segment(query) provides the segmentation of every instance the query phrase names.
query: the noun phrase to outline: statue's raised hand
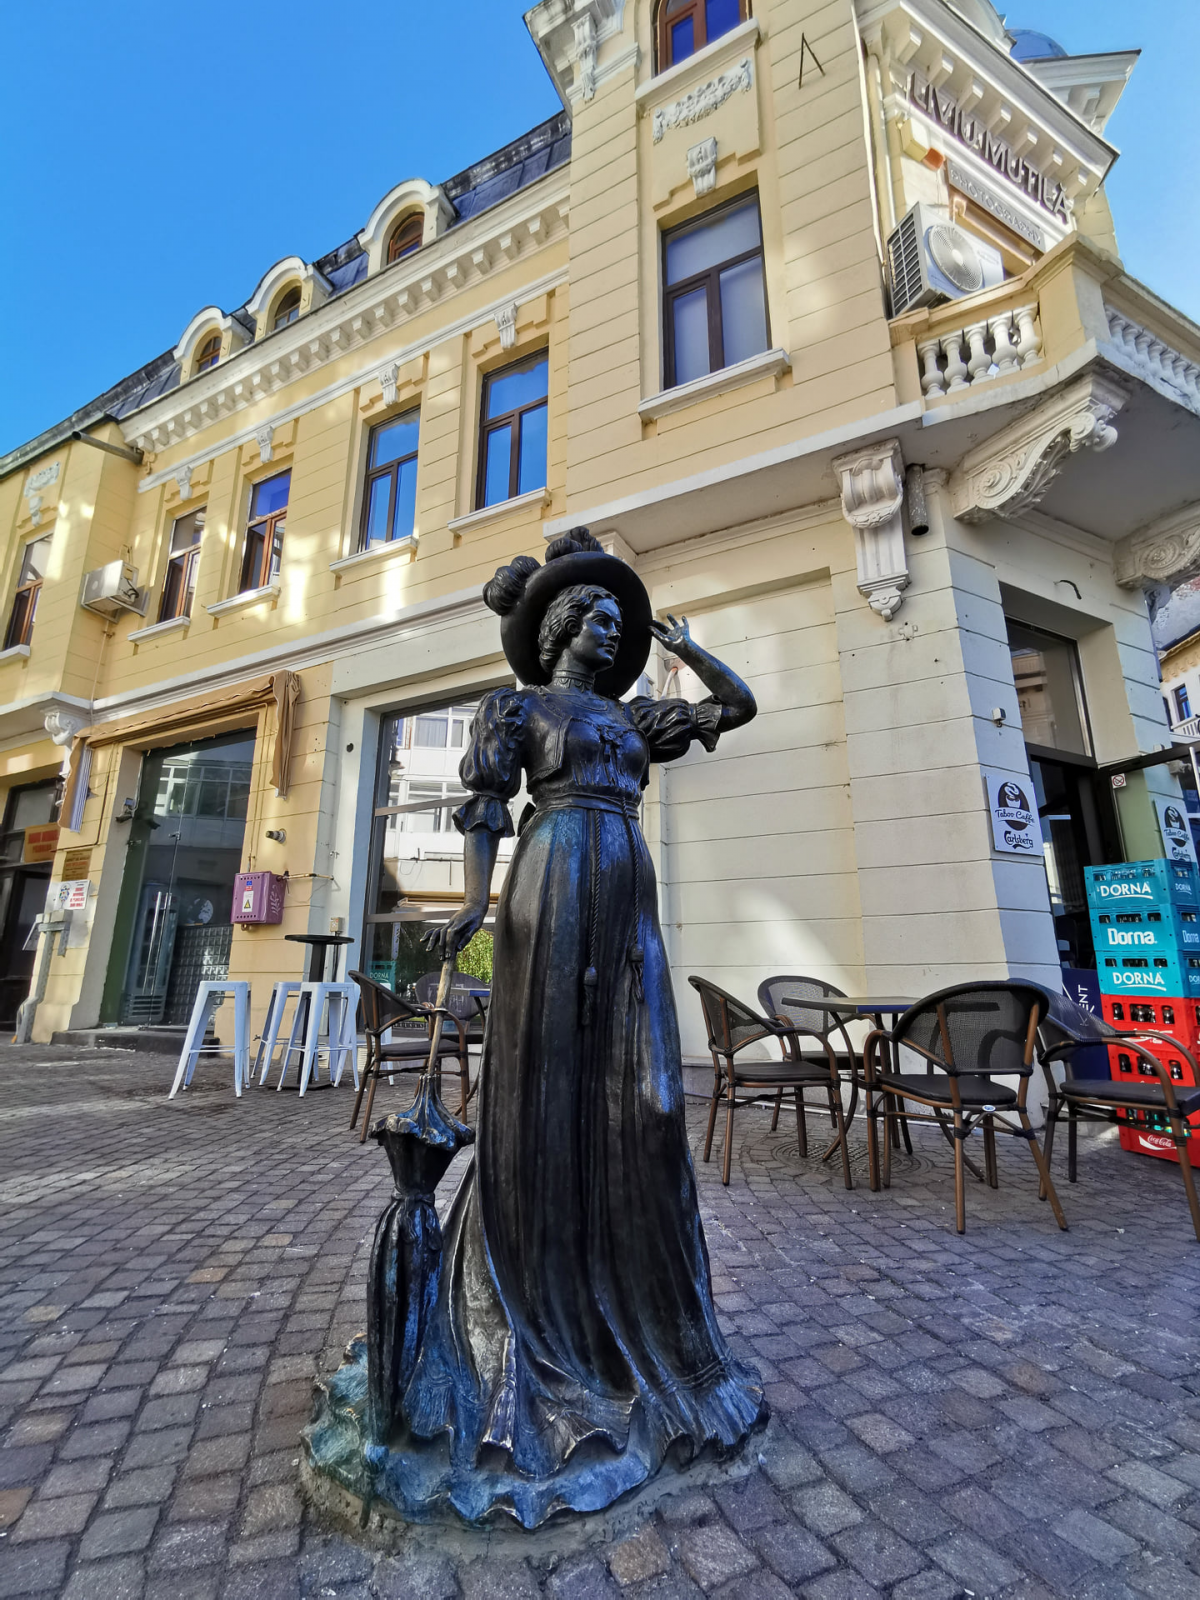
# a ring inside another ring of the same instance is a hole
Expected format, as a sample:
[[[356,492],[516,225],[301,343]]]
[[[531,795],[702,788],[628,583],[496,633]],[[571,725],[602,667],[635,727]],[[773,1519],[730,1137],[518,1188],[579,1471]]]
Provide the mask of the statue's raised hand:
[[[687,618],[677,619],[669,612],[665,623],[657,618],[651,619],[649,626],[654,637],[668,650],[686,657],[692,644]]]

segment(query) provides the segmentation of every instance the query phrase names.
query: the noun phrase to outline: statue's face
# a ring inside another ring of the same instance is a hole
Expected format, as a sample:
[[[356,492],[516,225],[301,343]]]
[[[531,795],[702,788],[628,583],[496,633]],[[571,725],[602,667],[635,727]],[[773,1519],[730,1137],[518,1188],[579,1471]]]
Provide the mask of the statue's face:
[[[587,613],[569,648],[569,653],[586,670],[597,673],[611,666],[615,659],[621,636],[621,615],[617,603],[611,599],[598,600]]]

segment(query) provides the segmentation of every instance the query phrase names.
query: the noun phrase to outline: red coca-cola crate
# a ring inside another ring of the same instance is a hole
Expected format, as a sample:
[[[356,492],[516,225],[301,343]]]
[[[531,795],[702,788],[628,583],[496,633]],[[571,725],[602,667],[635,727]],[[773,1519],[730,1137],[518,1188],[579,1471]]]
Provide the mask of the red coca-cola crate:
[[[1101,994],[1101,1002],[1103,1019],[1119,1031],[1136,1032],[1139,1027],[1170,1034],[1194,1054],[1200,1043],[1200,1002],[1188,997],[1136,997]]]
[[[1195,1072],[1186,1055],[1161,1041],[1131,1034],[1130,1038],[1166,1067],[1172,1081],[1183,1086],[1193,1087],[1196,1082]],[[1110,1072],[1113,1079],[1119,1081],[1135,1081],[1139,1078],[1157,1083],[1161,1081],[1145,1059],[1132,1049],[1125,1049],[1118,1045],[1109,1045]]]
[[[1121,1149],[1179,1163],[1179,1155],[1167,1123],[1163,1119],[1153,1125],[1145,1121],[1128,1122],[1119,1128],[1119,1141]],[[1195,1113],[1188,1120],[1189,1126],[1194,1130],[1189,1141],[1189,1157],[1193,1167],[1200,1163],[1200,1113]]]
[[[1123,1124],[1118,1131],[1121,1148],[1129,1151],[1178,1162],[1179,1157],[1165,1115],[1154,1111],[1130,1110],[1119,1113]],[[1130,1037],[1165,1066],[1173,1083],[1183,1087],[1193,1087],[1197,1081],[1195,1070],[1184,1055],[1163,1041],[1141,1037],[1131,1033]],[[1109,1051],[1111,1076],[1114,1080],[1126,1082],[1140,1081],[1161,1082],[1151,1067],[1132,1050],[1110,1044]],[[1191,1127],[1197,1130],[1190,1151],[1193,1161],[1200,1164],[1200,1112],[1188,1119]]]

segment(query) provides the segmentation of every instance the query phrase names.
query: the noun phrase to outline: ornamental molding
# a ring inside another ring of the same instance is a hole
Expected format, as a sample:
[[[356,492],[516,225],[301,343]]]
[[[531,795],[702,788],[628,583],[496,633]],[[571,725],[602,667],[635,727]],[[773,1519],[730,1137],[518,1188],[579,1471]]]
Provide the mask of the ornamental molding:
[[[696,197],[701,197],[715,190],[718,147],[716,137],[711,137],[688,149],[687,154],[687,172],[693,183]]]
[[[61,461],[55,461],[50,465],[29,476],[24,486],[23,494],[28,503],[28,514],[33,525],[39,526],[44,502],[41,491],[57,482],[61,471]]]
[[[1096,373],[1090,373],[968,453],[951,476],[949,487],[952,514],[960,521],[973,524],[993,519],[1012,520],[1038,505],[1071,456],[1086,450],[1099,454],[1115,445],[1118,435],[1112,421],[1128,400],[1125,390]]]
[[[544,0],[526,13],[525,21],[566,110],[592,100],[599,85],[631,66],[636,67],[641,54],[636,42],[602,60],[604,44],[624,34],[625,0]]]
[[[883,620],[891,622],[903,603],[903,591],[909,584],[903,520],[905,468],[899,440],[894,438],[869,445],[835,458],[831,465],[839,481],[842,514],[854,529],[859,589],[871,607]]]
[[[1143,380],[1165,397],[1200,415],[1200,366],[1130,318],[1106,304],[1105,311],[1111,342],[1110,348],[1105,351],[1124,371]]]
[[[576,83],[584,101],[590,101],[594,96],[596,88],[597,50],[597,29],[595,15],[589,11],[574,21],[573,27],[576,65],[578,69]]]
[[[399,369],[399,364],[395,362],[389,362],[380,368],[378,377],[381,387],[384,405],[390,407],[396,404]]]
[[[258,448],[261,464],[267,464],[272,460],[273,454],[274,426],[269,423],[255,430],[255,439]]]
[[[715,111],[737,92],[751,92],[754,81],[754,69],[752,57],[746,56],[732,69],[698,87],[671,104],[654,109],[652,122],[653,142],[658,144],[674,127],[689,125],[701,120]]]
[[[1127,588],[1151,588],[1163,585],[1174,588],[1200,574],[1200,503],[1173,513],[1118,541],[1113,554],[1114,578],[1118,585]]]
[[[566,232],[569,219],[569,184],[559,171],[474,220],[456,227],[423,250],[368,278],[286,327],[240,349],[216,367],[183,384],[120,420],[125,439],[148,452],[160,452],[190,439],[232,415],[268,400],[277,391],[389,333],[403,335],[404,326],[430,307],[445,305],[462,291],[536,255]],[[444,326],[397,358],[400,364],[447,338],[450,329]],[[541,279],[521,287],[526,298],[549,285]],[[478,326],[478,311],[463,326]],[[380,353],[364,369],[377,370]],[[153,480],[146,477],[139,482],[140,490]],[[555,284],[566,275],[553,274]]]
[[[185,501],[190,497],[191,489],[191,480],[195,467],[190,464],[183,464],[176,468],[171,475],[177,484],[180,500]]]
[[[497,328],[502,349],[506,351],[516,346],[518,306],[515,301],[498,309],[494,318]]]

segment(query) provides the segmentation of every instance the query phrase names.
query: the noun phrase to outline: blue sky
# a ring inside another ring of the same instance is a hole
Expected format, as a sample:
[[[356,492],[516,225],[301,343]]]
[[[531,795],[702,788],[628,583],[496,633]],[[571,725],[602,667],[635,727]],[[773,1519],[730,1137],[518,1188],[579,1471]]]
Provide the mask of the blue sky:
[[[379,197],[405,176],[444,179],[553,113],[559,104],[522,21],[522,0],[466,0],[429,6],[410,0],[357,0],[341,12],[304,0],[282,8],[255,0],[214,0],[171,7],[134,0],[103,6],[60,0],[53,7],[11,6],[4,22],[5,88],[0,101],[0,288],[11,315],[0,351],[0,453],[34,436],[158,353],[173,346],[192,314],[209,302],[231,309],[247,300],[263,270],[287,253],[313,260],[359,231]],[[1200,5],[1181,0],[1022,0],[1008,10],[1009,23],[1046,30],[1073,53],[1142,46],[1143,57],[1108,132],[1123,153],[1109,186],[1128,270],[1200,321],[1200,216],[1195,179],[1200,151],[1189,78],[1200,51]]]

